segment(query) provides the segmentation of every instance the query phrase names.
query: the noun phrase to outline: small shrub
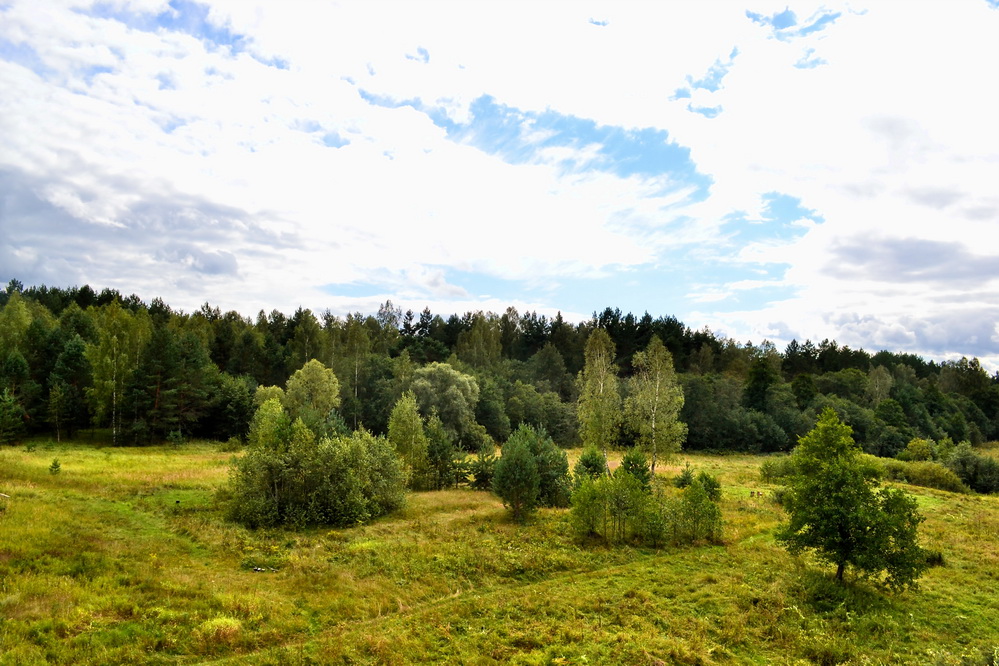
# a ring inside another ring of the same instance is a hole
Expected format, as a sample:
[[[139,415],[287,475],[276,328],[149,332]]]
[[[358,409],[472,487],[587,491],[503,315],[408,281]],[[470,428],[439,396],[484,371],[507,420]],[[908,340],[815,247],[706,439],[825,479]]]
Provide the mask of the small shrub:
[[[645,491],[651,490],[651,483],[652,475],[650,465],[643,452],[636,448],[631,448],[624,456],[620,466],[617,471],[631,474],[641,485]]]
[[[34,452],[37,448],[37,443],[34,441],[29,441],[25,444],[25,448],[26,452]]]
[[[466,461],[464,464],[465,477],[471,477],[470,485],[473,489],[487,491],[492,489],[493,481],[497,459],[493,452],[495,448],[491,441],[488,445],[483,445],[478,452],[475,458]]]
[[[227,616],[214,618],[204,622],[195,630],[195,634],[206,650],[210,650],[215,647],[221,647],[232,648],[238,641],[242,631],[242,623],[236,618]]]
[[[721,538],[721,511],[717,504],[711,500],[708,492],[699,479],[695,479],[684,492],[681,502],[679,531],[682,541],[689,543],[700,541],[707,541],[716,542]]]
[[[884,459],[883,464],[887,478],[891,480],[958,493],[966,493],[970,492],[969,488],[964,484],[954,471],[937,462],[927,461],[919,461],[907,462],[900,460]]]
[[[707,494],[709,498],[712,502],[719,502],[721,498],[721,483],[717,478],[705,471],[702,471],[697,475],[696,480],[700,482]]]
[[[790,456],[784,455],[778,456],[771,456],[760,465],[760,475],[763,482],[770,483],[775,483],[788,476],[793,473],[793,460]]]
[[[219,452],[231,453],[240,451],[243,447],[243,442],[237,437],[230,437],[226,442],[219,444]]]
[[[597,479],[605,475],[607,471],[607,465],[603,455],[599,450],[594,447],[587,447],[582,453],[573,470],[575,482],[577,486],[581,483],[584,478]]]
[[[674,485],[678,488],[688,488],[694,480],[694,473],[688,461],[684,468],[678,476],[674,480]]]
[[[58,475],[61,471],[61,465],[58,459],[54,459],[48,469],[49,473],[53,475]]]
[[[167,438],[168,443],[174,446],[182,446],[185,442],[185,438],[182,433],[178,430],[173,430],[168,433]]]

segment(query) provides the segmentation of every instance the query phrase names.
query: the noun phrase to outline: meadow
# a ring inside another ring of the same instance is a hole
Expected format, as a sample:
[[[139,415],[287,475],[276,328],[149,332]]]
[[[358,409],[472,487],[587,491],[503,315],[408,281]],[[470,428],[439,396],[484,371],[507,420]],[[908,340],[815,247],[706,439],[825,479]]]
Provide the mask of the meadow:
[[[234,454],[211,442],[144,448],[108,447],[84,440],[61,444],[44,440],[0,450],[0,516],[0,664],[403,664],[407,663],[526,664],[997,664],[999,655],[999,497],[957,494],[907,485],[923,512],[922,545],[942,555],[942,565],[929,568],[916,591],[892,595],[861,579],[837,586],[831,568],[808,558],[792,558],[771,537],[783,514],[758,472],[762,456],[681,454],[663,473],[672,476],[685,464],[718,475],[723,486],[724,543],[660,551],[580,542],[572,536],[566,510],[541,510],[525,525],[514,524],[495,495],[464,489],[410,494],[405,510],[369,525],[347,529],[249,530],[225,521],[218,499]]]

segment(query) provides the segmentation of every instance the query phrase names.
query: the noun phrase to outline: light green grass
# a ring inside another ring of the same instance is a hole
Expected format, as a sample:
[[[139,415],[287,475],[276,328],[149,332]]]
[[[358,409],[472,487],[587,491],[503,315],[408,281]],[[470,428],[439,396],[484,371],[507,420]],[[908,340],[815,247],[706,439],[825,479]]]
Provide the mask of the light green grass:
[[[219,452],[215,444],[195,442],[178,448],[102,448],[84,443],[0,449],[0,493],[11,495],[0,515],[0,664],[219,663],[548,663],[705,664],[886,663],[985,664],[999,643],[999,499],[910,487],[927,519],[921,529],[925,546],[942,552],[947,565],[927,571],[920,591],[889,597],[858,581],[843,589],[831,582],[830,572],[810,560],[792,558],[773,543],[772,532],[783,516],[757,473],[762,457],[681,455],[661,472],[673,476],[687,463],[720,476],[723,486],[724,544],[663,551],[578,544],[571,537],[565,510],[544,510],[524,527],[510,523],[500,502],[489,494],[463,490],[412,494],[404,511],[370,525],[345,530],[249,531],[223,521],[214,497],[233,454]],[[55,456],[63,468],[58,476],[47,473]]]

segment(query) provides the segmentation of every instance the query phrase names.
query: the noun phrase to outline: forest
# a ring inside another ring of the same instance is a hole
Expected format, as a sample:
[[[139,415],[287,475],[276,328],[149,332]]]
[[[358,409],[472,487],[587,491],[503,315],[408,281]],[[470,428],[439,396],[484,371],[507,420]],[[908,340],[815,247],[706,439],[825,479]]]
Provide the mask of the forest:
[[[253,416],[256,387],[283,386],[292,374],[314,358],[335,372],[341,393],[338,416],[349,429],[363,428],[376,435],[386,433],[392,408],[413,383],[415,371],[439,362],[456,372],[447,381],[461,381],[464,399],[449,422],[463,449],[477,451],[484,435],[501,444],[523,423],[544,428],[562,447],[577,445],[580,436],[577,409],[586,342],[595,330],[605,330],[612,344],[614,368],[623,398],[631,389],[636,355],[658,336],[671,355],[685,399],[679,419],[687,425],[685,451],[788,452],[827,406],[836,410],[865,452],[884,457],[900,456],[915,438],[950,447],[967,440],[973,446],[999,437],[999,376],[989,376],[976,359],[936,363],[905,352],[855,350],[832,341],[791,343],[782,351],[770,343],[741,343],[688,327],[674,317],[626,314],[610,307],[577,324],[528,312],[442,314],[403,312],[387,301],[375,314],[340,317],[299,308],[291,315],[260,311],[255,320],[205,304],[196,313],[177,312],[159,298],[148,303],[110,289],[24,287],[15,280],[0,295],[0,442],[12,442],[22,434],[50,433],[58,438],[88,428],[108,428],[115,444],[139,445],[179,438],[245,439]],[[633,420],[621,419],[606,433],[611,448],[629,448],[638,437]]]

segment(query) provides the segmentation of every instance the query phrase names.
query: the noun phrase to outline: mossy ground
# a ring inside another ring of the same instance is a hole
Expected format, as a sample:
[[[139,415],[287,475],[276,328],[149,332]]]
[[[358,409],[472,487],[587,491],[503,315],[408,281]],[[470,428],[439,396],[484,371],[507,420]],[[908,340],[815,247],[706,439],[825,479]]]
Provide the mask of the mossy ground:
[[[909,486],[927,520],[921,527],[923,546],[941,552],[945,563],[926,572],[919,591],[890,596],[864,580],[837,586],[828,568],[812,560],[791,558],[775,544],[771,534],[783,515],[757,473],[762,457],[683,455],[660,472],[675,475],[685,461],[719,476],[723,485],[724,544],[659,551],[576,543],[563,510],[543,510],[524,526],[511,523],[499,501],[490,494],[465,490],[411,494],[405,511],[372,524],[344,530],[247,530],[224,521],[214,496],[227,477],[230,457],[213,443],[191,443],[178,447],[110,448],[92,442],[36,443],[32,452],[21,446],[0,451],[0,511],[0,664],[248,663],[261,664],[316,663],[732,664],[859,663],[990,664],[999,656],[999,496],[968,496]],[[50,474],[52,458],[59,458],[61,472]]]

